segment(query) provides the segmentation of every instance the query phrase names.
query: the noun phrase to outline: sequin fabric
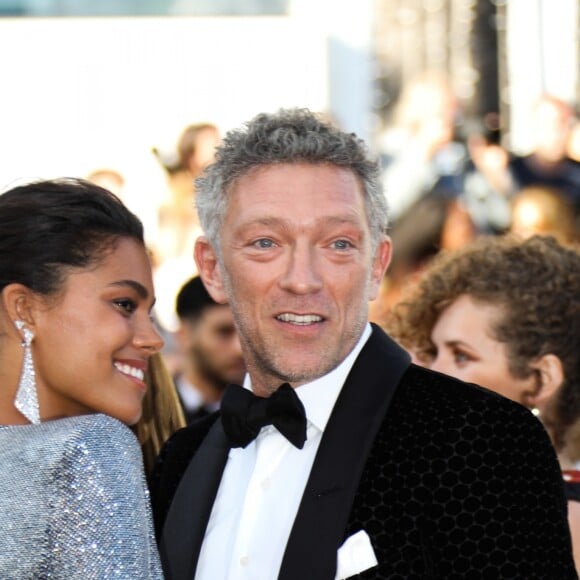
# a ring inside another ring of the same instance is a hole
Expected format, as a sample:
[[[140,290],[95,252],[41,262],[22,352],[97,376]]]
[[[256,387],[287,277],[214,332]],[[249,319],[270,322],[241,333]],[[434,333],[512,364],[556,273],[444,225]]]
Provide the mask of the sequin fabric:
[[[38,425],[0,426],[0,580],[56,579],[60,580],[163,579],[154,539],[148,494],[143,471],[141,451],[135,436],[125,425],[105,415],[90,415],[45,422]]]

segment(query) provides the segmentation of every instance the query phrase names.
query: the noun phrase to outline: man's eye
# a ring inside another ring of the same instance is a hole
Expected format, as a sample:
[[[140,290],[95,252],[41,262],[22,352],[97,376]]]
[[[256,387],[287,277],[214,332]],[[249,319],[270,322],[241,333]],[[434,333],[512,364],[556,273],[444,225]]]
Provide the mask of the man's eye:
[[[262,238],[253,242],[253,246],[254,246],[261,249],[266,249],[274,247],[275,244],[274,244],[273,240],[266,238]]]
[[[349,241],[345,240],[337,240],[332,243],[332,247],[335,249],[340,250],[344,250],[349,249],[353,247],[351,243]]]
[[[126,299],[118,299],[113,302],[118,308],[126,313],[131,314],[136,310],[137,306],[133,300],[124,298]]]

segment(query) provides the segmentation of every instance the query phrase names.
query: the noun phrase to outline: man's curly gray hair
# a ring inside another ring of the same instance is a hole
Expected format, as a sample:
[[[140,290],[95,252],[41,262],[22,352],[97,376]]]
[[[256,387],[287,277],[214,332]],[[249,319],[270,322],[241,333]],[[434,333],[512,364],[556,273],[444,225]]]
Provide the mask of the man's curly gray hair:
[[[228,132],[216,153],[216,159],[196,181],[196,204],[201,225],[212,246],[220,253],[220,232],[227,206],[229,193],[235,181],[256,167],[285,163],[329,164],[349,169],[359,178],[364,190],[366,212],[370,228],[373,247],[377,246],[388,226],[387,206],[380,180],[380,170],[378,162],[371,157],[365,143],[354,134],[344,132],[307,109],[282,109],[274,114],[261,113],[239,129]]]

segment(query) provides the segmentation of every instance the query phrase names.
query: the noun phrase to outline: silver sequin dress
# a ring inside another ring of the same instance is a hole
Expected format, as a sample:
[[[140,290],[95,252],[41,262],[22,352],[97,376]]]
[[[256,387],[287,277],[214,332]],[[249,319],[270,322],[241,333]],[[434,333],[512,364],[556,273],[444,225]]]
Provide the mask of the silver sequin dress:
[[[143,472],[141,450],[134,434],[123,424],[108,416],[97,414],[50,421],[36,425],[0,426],[0,580],[104,580],[109,579],[136,580],[163,579],[153,532],[148,493]]]

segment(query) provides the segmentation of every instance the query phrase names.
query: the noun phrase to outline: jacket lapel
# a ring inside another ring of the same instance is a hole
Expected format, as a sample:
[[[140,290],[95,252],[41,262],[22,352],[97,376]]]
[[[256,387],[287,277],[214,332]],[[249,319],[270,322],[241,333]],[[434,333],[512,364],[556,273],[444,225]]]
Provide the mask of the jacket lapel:
[[[213,425],[202,444],[194,455],[177,489],[166,520],[160,545],[160,552],[166,580],[193,580],[196,566],[205,532],[229,452],[229,445],[220,420]]]
[[[298,578],[316,578],[321,580],[335,577],[337,552],[343,540],[343,535],[366,460],[400,379],[411,363],[408,354],[377,327],[373,325],[373,333],[359,355],[343,387],[324,433],[292,530],[282,563],[279,580],[294,580]]]

